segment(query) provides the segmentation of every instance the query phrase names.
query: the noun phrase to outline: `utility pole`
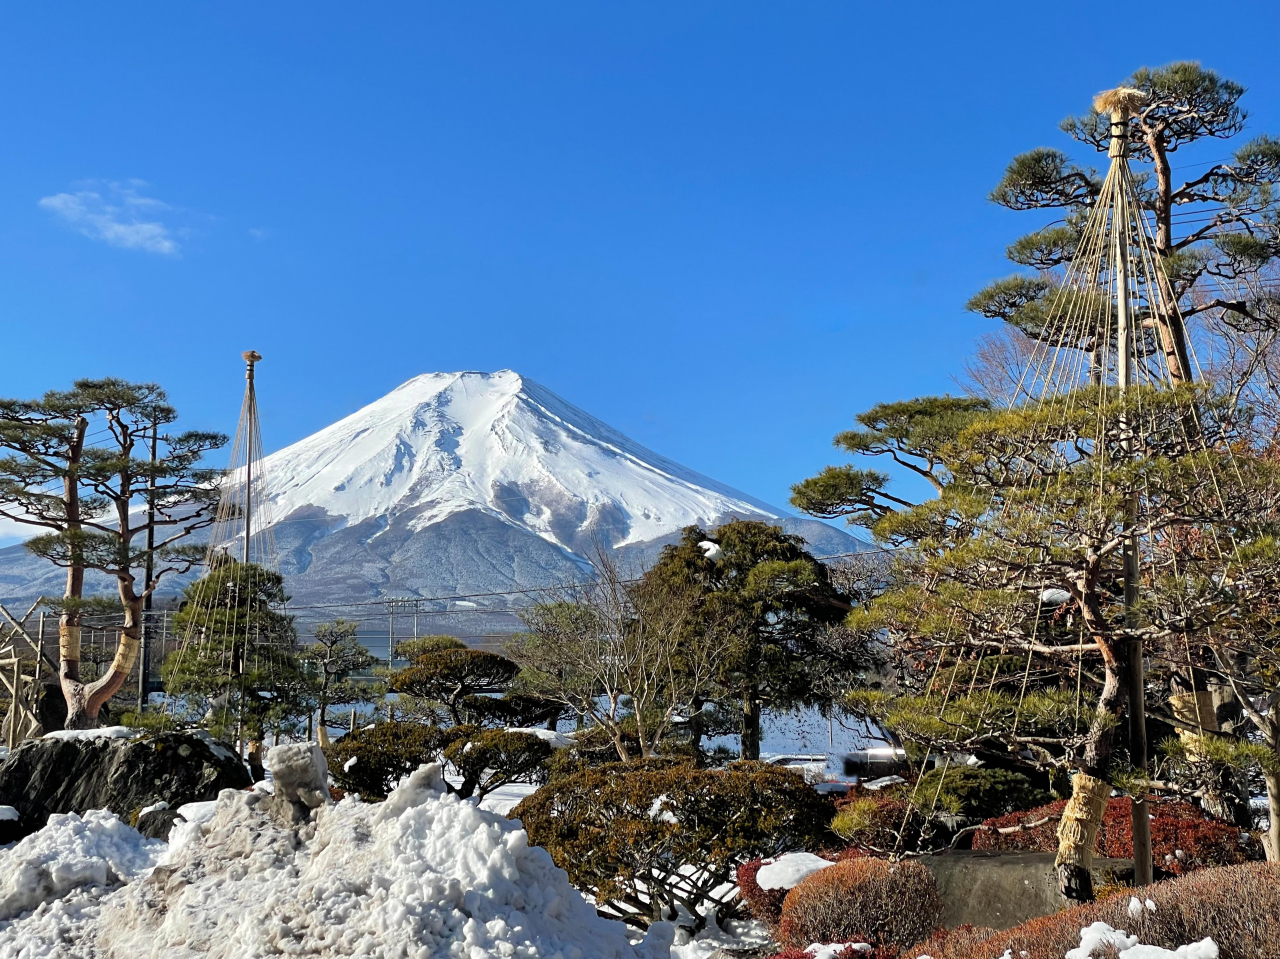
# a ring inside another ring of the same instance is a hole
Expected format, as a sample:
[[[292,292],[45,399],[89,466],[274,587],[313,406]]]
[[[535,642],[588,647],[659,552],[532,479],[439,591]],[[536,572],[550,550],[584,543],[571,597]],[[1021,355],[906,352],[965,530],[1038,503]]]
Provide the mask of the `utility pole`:
[[[1133,347],[1134,334],[1130,298],[1131,271],[1129,246],[1134,217],[1142,214],[1128,208],[1124,191],[1119,191],[1119,201],[1111,213],[1117,313],[1117,372],[1122,397],[1134,383]],[[1130,759],[1140,776],[1146,776],[1148,759],[1145,707],[1145,682],[1142,640],[1132,639],[1128,645]],[[1137,520],[1138,503],[1136,493],[1126,506],[1125,537],[1123,548],[1125,624],[1131,631],[1137,627],[1136,609],[1139,574],[1138,544],[1133,530]],[[1132,796],[1132,828],[1136,885],[1148,885],[1154,880],[1150,828],[1150,814],[1145,787],[1140,787],[1141,792]],[[1111,136],[1109,156],[1113,162],[1127,167],[1128,149],[1127,130],[1128,110],[1118,109],[1111,112]],[[1125,455],[1131,458],[1134,452],[1132,432],[1127,423],[1122,425],[1122,442]]]
[[[150,462],[152,469],[148,479],[148,510],[146,540],[145,585],[146,592],[144,603],[138,685],[138,712],[143,713],[147,701],[151,651],[151,613],[153,606],[153,598],[151,589],[154,572],[155,520],[155,492],[156,486],[155,469],[158,459],[158,424],[153,422],[150,439]]]

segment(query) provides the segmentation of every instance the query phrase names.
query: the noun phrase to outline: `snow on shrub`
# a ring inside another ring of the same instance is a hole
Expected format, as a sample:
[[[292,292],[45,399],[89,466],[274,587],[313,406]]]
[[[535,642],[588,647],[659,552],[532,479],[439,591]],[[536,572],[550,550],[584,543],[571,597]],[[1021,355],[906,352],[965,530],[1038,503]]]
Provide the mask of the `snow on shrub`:
[[[731,895],[737,866],[758,858],[823,844],[833,805],[796,774],[768,764],[738,764],[724,771],[688,767],[644,768],[642,764],[618,763],[555,778],[510,813],[521,820],[533,842],[547,849],[576,887],[590,894],[603,912],[641,927],[681,906],[695,917],[704,904],[723,905]]]
[[[767,926],[772,933],[776,933],[776,927],[781,918],[782,905],[789,890],[785,888],[763,889],[756,881],[757,872],[765,863],[763,859],[755,859],[739,866],[736,872],[736,878],[741,897],[753,917]]]
[[[1177,875],[1208,866],[1233,865],[1263,858],[1263,850],[1257,838],[1230,824],[1208,818],[1196,807],[1181,801],[1157,800],[1150,803],[1153,858],[1156,869]],[[988,820],[983,824],[998,828],[1019,825],[1050,817],[1049,821],[1028,831],[1003,835],[993,832],[976,832],[973,841],[973,849],[1056,852],[1058,820],[1066,801],[1058,801],[1038,808]],[[1132,858],[1131,800],[1126,797],[1113,797],[1109,801],[1098,835],[1096,850],[1099,855],[1114,858]]]
[[[1096,902],[1084,904],[1001,931],[966,926],[937,933],[902,953],[904,957],[930,956],[934,959],[998,959],[1006,954],[1026,959],[1061,959],[1080,946],[1083,932],[1100,923],[1150,947],[1165,949],[1167,953],[1133,950],[1132,956],[1176,956],[1180,959],[1280,959],[1280,864],[1257,863],[1205,869],[1137,890],[1125,890]],[[1214,946],[1203,945],[1204,939],[1212,939]]]
[[[861,942],[880,947],[903,947],[921,939],[938,926],[942,905],[934,877],[923,865],[910,861],[891,862],[870,858],[847,860],[812,874],[786,896],[779,925],[779,940],[788,947],[801,948],[813,943],[838,943]]]
[[[741,896],[753,917],[764,923],[774,932],[781,917],[782,904],[789,890],[809,875],[831,865],[833,861],[808,853],[789,853],[773,860],[753,860],[737,868],[736,877]]]

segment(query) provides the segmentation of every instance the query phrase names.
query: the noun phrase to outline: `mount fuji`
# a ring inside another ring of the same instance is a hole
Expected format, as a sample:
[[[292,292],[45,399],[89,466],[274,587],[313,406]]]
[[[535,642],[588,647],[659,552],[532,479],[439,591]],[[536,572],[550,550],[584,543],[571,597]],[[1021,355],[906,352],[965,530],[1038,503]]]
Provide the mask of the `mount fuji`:
[[[388,597],[407,598],[482,593],[545,587],[583,579],[589,572],[587,558],[598,546],[614,551],[625,566],[644,566],[688,524],[713,527],[735,517],[771,522],[804,537],[816,556],[865,550],[868,545],[829,525],[797,517],[656,454],[532,381],[506,369],[495,373],[430,373],[418,376],[348,417],[264,459],[262,472],[268,492],[264,521],[271,525],[293,603],[347,603]],[[0,597],[32,596],[61,589],[59,572],[14,546],[0,551]]]

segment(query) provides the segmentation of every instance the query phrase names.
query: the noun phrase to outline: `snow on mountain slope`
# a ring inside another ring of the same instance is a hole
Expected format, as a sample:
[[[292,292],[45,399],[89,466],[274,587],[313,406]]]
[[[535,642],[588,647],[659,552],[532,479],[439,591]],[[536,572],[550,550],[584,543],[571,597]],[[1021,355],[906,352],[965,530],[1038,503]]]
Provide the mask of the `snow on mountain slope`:
[[[833,526],[796,517],[654,453],[537,384],[509,370],[495,373],[431,373],[418,376],[348,417],[272,455],[263,462],[268,504],[256,516],[271,523],[289,593],[295,604],[350,603],[386,597],[411,598],[538,589],[583,579],[589,572],[586,561],[598,545],[615,548],[627,568],[644,568],[690,523],[710,528],[736,517],[772,521],[805,538],[816,556],[866,549],[866,545]],[[60,592],[64,573],[18,546],[0,549],[0,602]],[[87,592],[114,594],[114,583],[96,573],[86,578]],[[191,577],[171,577],[161,586],[164,593],[176,591]]]
[[[348,417],[267,458],[264,467],[272,516],[279,521],[306,507],[318,508],[350,525],[378,516],[390,525],[398,516],[409,516],[408,529],[415,532],[470,509],[531,531],[554,545],[576,552],[590,534],[615,547],[650,541],[692,523],[712,524],[728,516],[778,518],[783,512],[653,453],[537,384],[511,371],[423,374]]]

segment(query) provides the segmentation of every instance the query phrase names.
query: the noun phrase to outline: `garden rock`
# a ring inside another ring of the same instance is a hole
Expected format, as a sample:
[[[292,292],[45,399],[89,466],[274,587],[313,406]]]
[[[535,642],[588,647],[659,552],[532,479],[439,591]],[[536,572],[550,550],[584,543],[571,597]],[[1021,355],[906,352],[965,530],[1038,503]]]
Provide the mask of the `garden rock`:
[[[122,738],[90,732],[78,736],[56,735],[21,743],[0,765],[0,805],[11,805],[18,813],[17,832],[24,836],[45,826],[50,814],[109,809],[128,823],[138,810],[162,801],[175,808],[183,803],[214,800],[222,789],[243,789],[252,785],[247,769],[234,754],[204,734],[165,733],[137,738]]]
[[[186,821],[176,809],[156,809],[139,816],[136,827],[140,834],[147,838],[167,840],[174,824],[179,821]]]

